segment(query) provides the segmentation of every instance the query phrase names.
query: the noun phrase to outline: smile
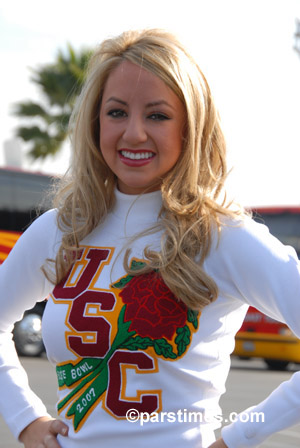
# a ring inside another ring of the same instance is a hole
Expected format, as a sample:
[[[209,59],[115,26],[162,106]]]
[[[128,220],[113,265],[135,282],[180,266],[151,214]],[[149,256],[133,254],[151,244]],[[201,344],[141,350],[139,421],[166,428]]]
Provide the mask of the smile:
[[[154,153],[148,151],[142,152],[133,152],[124,150],[120,151],[120,152],[123,157],[133,160],[140,160],[149,159],[153,157],[154,157]]]

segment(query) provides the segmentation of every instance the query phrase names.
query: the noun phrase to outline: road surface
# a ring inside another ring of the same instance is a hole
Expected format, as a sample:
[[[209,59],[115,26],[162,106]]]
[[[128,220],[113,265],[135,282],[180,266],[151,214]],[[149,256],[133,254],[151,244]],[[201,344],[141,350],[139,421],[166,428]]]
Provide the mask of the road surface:
[[[292,372],[296,370],[296,366],[292,366],[288,371],[282,372],[268,371],[261,360],[241,361],[233,358],[232,366],[227,383],[227,393],[222,398],[221,403],[223,410],[223,418],[228,420],[231,412],[241,412],[246,408],[262,400],[278,385],[290,377]],[[51,415],[55,415],[56,388],[56,378],[54,369],[45,358],[21,358],[21,361],[28,373],[31,386],[35,391],[44,401]],[[274,435],[263,444],[261,448],[300,448],[300,424],[279,434]],[[22,445],[16,442],[0,416],[0,448],[20,448]]]

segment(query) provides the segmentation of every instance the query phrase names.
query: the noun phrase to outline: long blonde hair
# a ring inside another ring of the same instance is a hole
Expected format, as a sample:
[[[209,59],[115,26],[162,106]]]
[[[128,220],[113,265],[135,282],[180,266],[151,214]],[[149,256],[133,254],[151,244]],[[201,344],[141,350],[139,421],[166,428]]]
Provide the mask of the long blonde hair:
[[[218,228],[220,215],[237,215],[219,197],[224,190],[224,183],[227,175],[226,160],[226,146],[217,111],[207,81],[196,63],[174,36],[162,30],[126,31],[118,37],[105,40],[96,51],[90,61],[85,84],[76,104],[70,124],[70,132],[73,149],[73,158],[70,170],[61,186],[54,203],[58,210],[58,225],[63,231],[63,239],[55,261],[57,283],[65,276],[78,252],[80,241],[102,222],[113,205],[116,177],[104,161],[99,144],[100,127],[99,122],[99,111],[105,84],[111,72],[125,59],[155,74],[169,86],[184,104],[186,111],[186,128],[181,156],[173,168],[163,179],[161,187],[163,203],[160,215],[160,226],[163,230],[161,250],[157,252],[145,248],[145,258],[148,262],[142,270],[131,272],[135,276],[156,268],[170,290],[190,308],[201,309],[217,297],[217,287],[213,279],[206,274],[203,268],[203,262],[208,254],[211,246],[213,228]],[[129,251],[125,253],[124,265],[129,273]]]

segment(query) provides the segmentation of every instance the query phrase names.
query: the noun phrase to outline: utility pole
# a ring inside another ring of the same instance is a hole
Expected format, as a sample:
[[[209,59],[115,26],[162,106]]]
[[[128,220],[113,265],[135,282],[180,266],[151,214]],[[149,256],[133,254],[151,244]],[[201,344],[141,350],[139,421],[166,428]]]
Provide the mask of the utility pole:
[[[300,21],[298,18],[296,21],[295,42],[295,44],[294,48],[297,53],[299,53],[298,54],[300,58]]]

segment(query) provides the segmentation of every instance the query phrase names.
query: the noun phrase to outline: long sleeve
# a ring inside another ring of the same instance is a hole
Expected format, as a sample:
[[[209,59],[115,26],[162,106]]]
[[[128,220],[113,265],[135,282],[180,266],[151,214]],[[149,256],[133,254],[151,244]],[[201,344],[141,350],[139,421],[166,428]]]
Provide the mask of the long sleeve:
[[[247,219],[245,223],[236,227],[224,226],[218,248],[214,254],[219,258],[213,269],[215,276],[218,280],[219,286],[225,295],[236,298],[244,303],[251,305],[273,318],[286,323],[296,335],[300,338],[300,263],[293,248],[284,246],[270,234],[266,227]],[[249,415],[248,419],[243,412],[238,421],[223,428],[222,435],[229,448],[242,448],[255,447],[261,444],[269,435],[300,422],[300,372],[296,372],[289,381],[283,383],[266,399],[261,403],[246,410]],[[263,413],[263,419],[253,422],[250,413]]]
[[[0,411],[15,437],[17,438],[21,431],[31,422],[41,416],[47,415],[47,410],[41,401],[29,387],[27,376],[19,361],[15,350],[11,332],[15,322],[21,318],[25,310],[33,307],[36,301],[43,300],[49,293],[52,288],[50,283],[46,280],[41,268],[47,258],[53,258],[55,253],[55,246],[58,240],[58,232],[55,223],[55,212],[51,211],[38,218],[20,238],[8,257],[0,268],[0,398]]]
[[[266,438],[275,433],[287,428],[300,422],[300,372],[296,372],[289,381],[284,382],[276,389],[262,402],[256,406],[250,407],[239,416],[237,422],[223,428],[222,435],[225,442],[229,448],[243,448],[256,447],[263,443]]]

